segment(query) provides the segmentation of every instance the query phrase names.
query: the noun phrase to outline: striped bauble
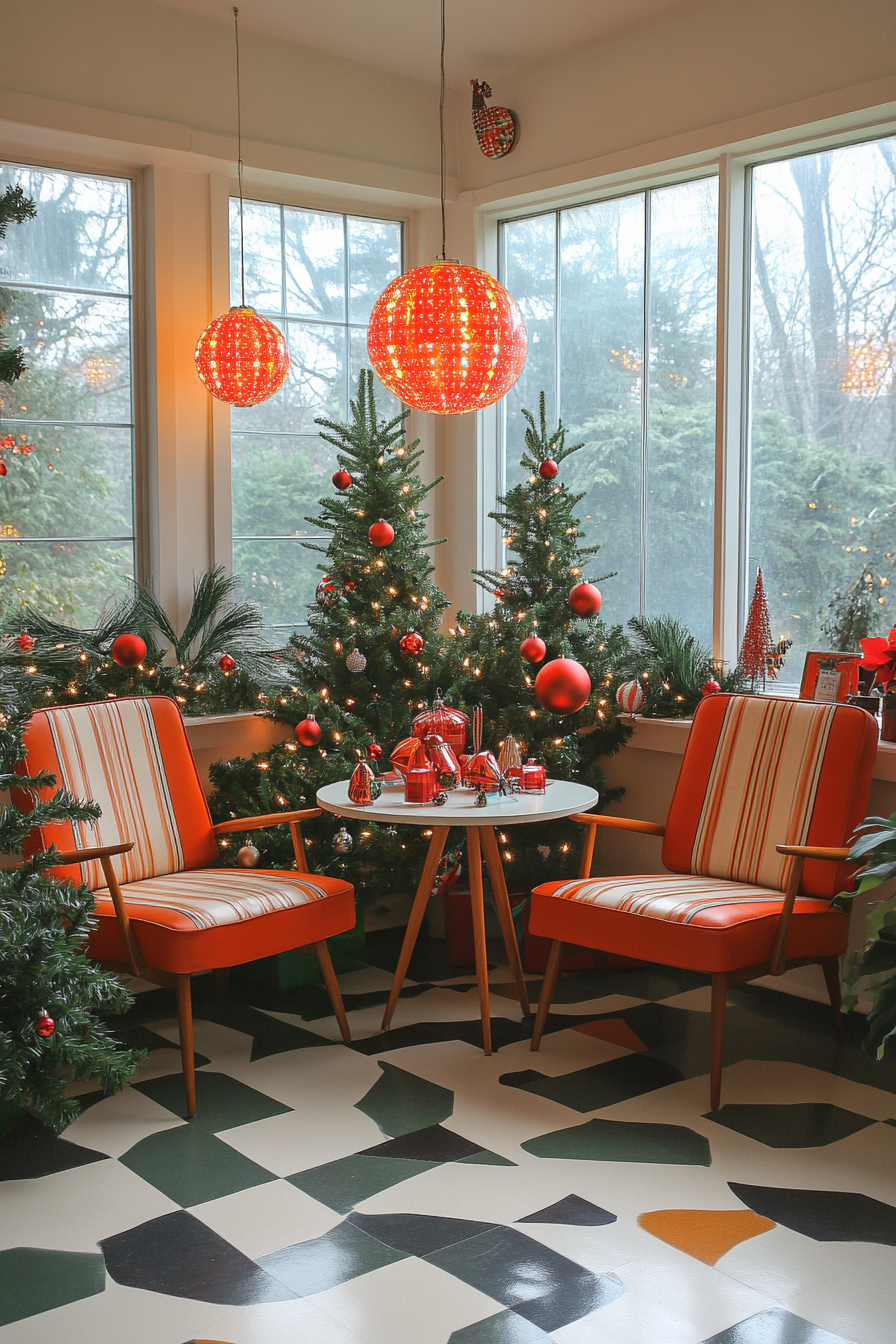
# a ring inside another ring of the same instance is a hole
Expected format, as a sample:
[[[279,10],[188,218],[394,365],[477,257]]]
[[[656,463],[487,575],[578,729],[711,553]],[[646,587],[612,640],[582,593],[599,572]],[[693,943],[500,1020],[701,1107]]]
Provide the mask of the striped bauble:
[[[620,708],[627,713],[634,714],[640,711],[645,701],[645,692],[640,682],[636,680],[630,680],[621,684],[616,693],[616,701]]]

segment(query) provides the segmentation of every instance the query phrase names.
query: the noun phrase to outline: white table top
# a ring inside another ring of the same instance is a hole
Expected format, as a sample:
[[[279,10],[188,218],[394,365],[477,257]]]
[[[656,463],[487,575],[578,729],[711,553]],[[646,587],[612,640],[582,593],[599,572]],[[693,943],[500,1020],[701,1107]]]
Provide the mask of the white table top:
[[[348,800],[348,780],[323,787],[317,794],[317,805],[331,812],[368,821],[425,826],[502,826],[557,819],[590,809],[598,800],[598,792],[589,786],[565,781],[550,781],[545,794],[516,794],[489,801],[485,807],[474,807],[475,791],[466,789],[448,791],[446,804],[440,807],[409,805],[404,802],[403,787],[383,787],[381,796],[369,806],[359,806]]]

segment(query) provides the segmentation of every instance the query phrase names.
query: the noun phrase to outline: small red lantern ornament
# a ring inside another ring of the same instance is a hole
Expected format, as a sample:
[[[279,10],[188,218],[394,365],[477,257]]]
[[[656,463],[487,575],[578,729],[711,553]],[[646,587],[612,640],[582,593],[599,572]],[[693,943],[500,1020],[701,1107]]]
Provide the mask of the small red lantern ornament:
[[[599,591],[594,585],[587,583],[580,583],[573,588],[568,597],[568,604],[574,613],[581,617],[591,617],[598,613],[602,604],[602,597]]]
[[[390,761],[398,772],[404,777],[410,769],[426,767],[430,762],[423,741],[416,737],[409,737],[401,740],[390,755]]]
[[[523,659],[529,663],[536,664],[542,661],[546,657],[547,647],[544,641],[535,636],[531,636],[522,642],[520,649],[520,654]]]
[[[721,692],[721,685],[713,679],[709,679],[701,686],[701,692],[703,697],[704,697]]]
[[[439,790],[435,767],[428,761],[423,765],[409,769],[406,773],[404,783],[405,787],[404,800],[406,804],[427,805],[433,802]]]
[[[518,380],[526,361],[528,335],[515,300],[505,288],[483,270],[443,258],[403,273],[390,283],[374,304],[368,330],[367,350],[374,369],[387,389],[412,408],[443,415],[458,414],[482,409],[501,399]]]
[[[348,792],[349,800],[357,805],[368,806],[381,795],[382,785],[379,779],[375,777],[371,768],[365,761],[359,761],[355,768],[349,781]]]
[[[230,654],[223,654],[219,660],[219,667],[223,673],[229,673],[235,670],[237,665],[235,660]]]
[[[34,639],[30,635],[23,631],[15,640],[14,642],[19,650],[24,653],[30,652],[34,646]]]
[[[460,781],[461,773],[461,767],[451,747],[437,734],[429,734],[424,740],[424,745],[428,758],[436,770],[441,786],[455,788]]]
[[[490,793],[497,792],[501,786],[502,778],[500,767],[492,752],[488,750],[483,750],[471,756],[464,766],[463,777],[466,787],[475,789],[481,792]]]
[[[352,478],[349,472],[344,469],[339,469],[332,475],[332,482],[335,488],[341,491],[348,490],[352,483]]]
[[[384,548],[390,545],[394,539],[395,533],[393,527],[387,522],[381,519],[369,527],[368,538],[372,545],[378,548]]]
[[[275,324],[248,306],[234,306],[226,313],[213,320],[200,335],[194,354],[194,362],[200,379],[214,397],[230,404],[243,407],[253,406],[268,399],[278,391],[286,379],[291,364],[286,339]]]
[[[115,663],[122,667],[131,668],[140,664],[145,656],[147,651],[145,642],[138,636],[127,632],[117,637],[111,646],[111,655]]]
[[[558,658],[545,665],[538,673],[535,683],[535,691],[540,704],[549,712],[559,715],[575,713],[585,705],[591,693],[591,681],[587,670],[579,663],[573,659]]]
[[[321,739],[322,731],[313,714],[310,714],[295,727],[295,737],[300,744],[307,747],[312,747],[318,744]]]
[[[399,642],[399,648],[402,653],[407,656],[418,656],[423,650],[425,641],[422,635],[415,631],[411,631],[402,636]]]
[[[616,691],[616,700],[619,707],[625,712],[633,715],[639,712],[646,699],[644,688],[638,680],[630,680],[621,684]]]
[[[559,468],[557,462],[550,458],[547,458],[540,463],[538,470],[539,475],[546,480],[553,479],[558,474]]]
[[[39,1035],[46,1038],[52,1035],[55,1030],[55,1024],[54,1019],[47,1014],[46,1011],[42,1011],[39,1015],[36,1022],[36,1029]]]
[[[437,690],[436,696],[430,708],[417,715],[412,722],[412,731],[415,737],[424,740],[429,734],[434,733],[441,737],[452,749],[457,757],[465,751],[470,723],[469,717],[464,711],[448,707],[441,697],[441,691]]]

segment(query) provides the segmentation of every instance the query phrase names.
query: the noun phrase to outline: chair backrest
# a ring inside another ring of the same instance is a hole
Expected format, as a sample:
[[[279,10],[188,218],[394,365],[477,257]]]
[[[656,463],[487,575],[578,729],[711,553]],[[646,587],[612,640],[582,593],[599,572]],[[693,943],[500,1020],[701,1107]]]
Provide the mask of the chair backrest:
[[[747,882],[782,891],[788,879],[791,861],[774,850],[777,843],[843,846],[866,812],[878,740],[874,717],[857,707],[769,697],[716,694],[702,701],[695,714],[667,820],[662,859],[669,871]],[[809,860],[805,867],[800,890],[809,895],[829,898],[844,886],[842,866]]]
[[[25,729],[26,771],[49,770],[58,783],[79,798],[98,802],[103,812],[97,823],[74,823],[41,828],[31,836],[26,852],[54,844],[62,851],[133,840],[134,849],[111,860],[120,884],[211,864],[218,854],[211,819],[179,709],[174,701],[165,697],[136,697],[36,711]],[[97,889],[106,885],[98,860],[60,870],[66,876]],[[18,804],[27,810],[33,804],[27,795],[17,794]]]

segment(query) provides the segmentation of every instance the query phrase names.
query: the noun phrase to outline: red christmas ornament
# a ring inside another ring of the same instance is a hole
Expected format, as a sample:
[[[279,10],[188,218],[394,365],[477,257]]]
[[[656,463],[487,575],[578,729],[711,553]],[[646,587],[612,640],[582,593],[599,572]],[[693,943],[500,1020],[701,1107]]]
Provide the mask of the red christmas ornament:
[[[378,548],[384,548],[390,545],[394,539],[395,533],[393,527],[387,522],[381,519],[370,526],[368,533],[368,537],[371,544]]]
[[[390,760],[398,772],[404,776],[412,769],[423,768],[429,764],[429,759],[423,742],[417,737],[408,737],[399,742],[399,743],[390,755]]]
[[[559,468],[557,463],[552,458],[547,458],[540,463],[538,470],[539,475],[546,480],[553,479],[558,474]]]
[[[526,661],[532,664],[536,664],[542,661],[546,657],[547,647],[544,641],[535,636],[530,636],[521,643],[520,650],[520,655]]]
[[[295,737],[302,746],[312,747],[318,744],[322,735],[322,731],[313,714],[310,714],[295,727]]]
[[[378,760],[382,757],[383,751],[382,747],[378,744],[374,743],[369,743],[366,749],[366,753],[369,760]]]
[[[291,365],[286,339],[275,324],[248,307],[235,306],[227,313],[213,320],[200,335],[194,354],[194,359],[198,375],[211,394],[220,400],[238,406],[253,406],[273,396],[284,383]]]
[[[339,469],[332,475],[332,482],[336,489],[343,491],[348,489],[352,483],[352,478],[348,471],[344,469]]]
[[[719,683],[713,679],[709,679],[702,685],[701,690],[702,696],[704,697],[721,692],[721,687]]]
[[[23,631],[14,641],[19,650],[25,653],[30,652],[34,646],[34,639],[30,635]]]
[[[354,591],[356,585],[355,585],[354,581],[347,581],[344,586],[345,586],[346,590],[350,591]]]
[[[425,641],[422,635],[415,631],[411,631],[402,636],[399,642],[399,648],[402,653],[407,656],[418,656],[423,650]]]
[[[53,1018],[44,1011],[38,1016],[36,1023],[36,1029],[39,1035],[43,1037],[49,1037],[55,1032],[55,1023]]]
[[[540,704],[549,712],[559,715],[574,713],[583,707],[591,693],[591,681],[587,670],[575,660],[558,658],[545,665],[539,672],[535,681],[535,691]]]
[[[479,410],[501,399],[517,380],[525,364],[527,349],[526,329],[515,300],[506,289],[484,271],[441,258],[428,265],[405,272],[390,283],[374,304],[368,330],[368,355],[382,383],[406,405],[425,411],[446,415]]]
[[[594,585],[587,583],[580,583],[573,588],[568,597],[568,604],[575,614],[582,617],[591,617],[598,613],[602,604],[602,597],[599,591]]]
[[[134,667],[141,663],[147,651],[145,642],[137,635],[126,633],[116,638],[111,647],[111,656],[117,665],[127,668]]]
[[[465,751],[470,721],[465,712],[446,706],[441,697],[441,692],[437,690],[431,709],[424,710],[413,719],[412,728],[413,735],[422,740],[432,733],[438,734],[452,749],[457,756]]]
[[[235,660],[230,654],[223,654],[219,660],[219,667],[223,672],[228,673],[234,671],[237,665]]]
[[[0,460],[0,476],[4,476],[7,475],[7,467],[4,461]]]

